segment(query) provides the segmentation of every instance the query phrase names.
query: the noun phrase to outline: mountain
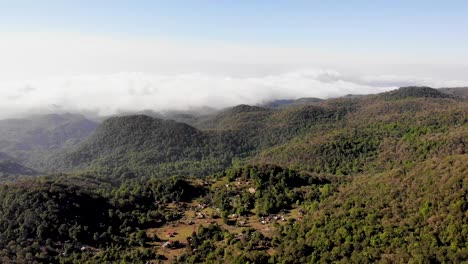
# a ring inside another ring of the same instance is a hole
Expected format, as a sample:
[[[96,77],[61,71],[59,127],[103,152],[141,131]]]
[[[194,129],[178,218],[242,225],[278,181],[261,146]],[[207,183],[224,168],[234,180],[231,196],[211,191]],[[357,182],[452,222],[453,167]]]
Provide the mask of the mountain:
[[[228,149],[235,145],[227,135],[216,135],[212,133],[201,131],[187,124],[168,120],[159,119],[143,115],[127,116],[109,118],[101,124],[93,135],[77,148],[64,152],[50,161],[49,165],[54,171],[94,167],[121,168],[130,168],[133,172],[137,171],[151,174],[155,173],[159,175],[176,173],[180,170],[191,171],[195,173],[201,173],[206,169],[211,170],[226,166],[226,162],[231,160],[232,156]]]
[[[412,86],[408,87],[402,87],[396,90],[390,91],[379,95],[387,99],[392,99],[415,98],[453,98],[453,96],[447,93],[444,93],[436,89],[428,87],[423,87]]]
[[[276,100],[262,104],[261,106],[269,108],[273,108],[290,107],[304,105],[316,104],[321,102],[325,100],[317,98],[309,97],[311,98],[307,98],[291,99],[282,99]]]
[[[39,174],[38,172],[32,169],[26,167],[18,163],[15,158],[12,157],[4,153],[0,152],[0,181],[9,180],[13,180],[20,177],[27,176],[35,176]]]
[[[460,87],[456,88],[442,88],[438,89],[440,92],[454,96],[466,99],[468,98],[468,87]]]
[[[104,116],[99,119],[101,122],[109,118],[113,117],[117,117],[137,115],[144,115],[149,116],[155,118],[167,120],[171,120],[192,125],[193,125],[200,121],[216,114],[219,110],[207,106],[203,107],[192,108],[188,110],[175,110],[161,111],[147,110],[132,112],[124,112],[114,116]]]
[[[51,155],[62,149],[69,148],[76,146],[93,133],[98,124],[87,119],[83,115],[67,114],[50,114],[48,115],[38,115],[20,119],[12,119],[0,120],[0,151],[8,154],[16,159],[21,164],[35,168],[42,169],[41,162],[46,156]]]
[[[248,162],[275,163],[318,172],[350,174],[390,167],[395,163],[413,162],[425,157],[458,153],[464,149],[466,114],[466,103],[428,87],[405,87],[397,90],[381,94],[361,97],[331,99],[316,104],[274,109],[255,106],[241,105],[225,109],[214,115],[206,116],[190,125],[184,123],[141,115],[120,116],[111,118],[102,123],[93,135],[77,147],[67,150],[43,163],[46,170],[52,171],[90,169],[103,167],[149,175],[205,175],[229,167],[234,160],[242,159]],[[391,157],[396,158],[390,163],[385,162]],[[391,149],[396,144],[400,149]]]
[[[32,116],[24,119],[14,119],[0,120],[1,141],[4,148],[10,144],[12,149],[29,150],[36,147],[47,148],[56,148],[68,143],[73,144],[73,140],[79,140],[86,137],[95,130],[96,123],[87,120],[84,116],[71,114],[51,114],[47,115]]]
[[[260,106],[239,105],[193,119],[191,124],[144,115],[117,116],[105,120],[88,136],[79,137],[79,142],[66,149],[67,143],[51,144],[46,140],[33,141],[31,149],[54,150],[43,157],[41,165],[47,172],[55,172],[48,176],[3,178],[0,191],[0,263],[102,263],[111,262],[144,263],[373,263],[463,263],[467,261],[468,222],[467,179],[468,101],[459,95],[452,95],[427,87],[405,87],[381,94],[330,99],[313,104],[272,108]],[[28,169],[19,164],[23,156],[0,152],[0,169],[15,174],[28,174]],[[64,121],[48,122],[50,128]]]
[[[22,176],[20,175],[28,176],[37,175],[38,173],[31,169],[25,167],[13,161],[9,160],[0,160],[0,178],[6,176]]]
[[[319,172],[323,172],[335,174],[354,174],[366,171],[378,171],[420,161],[430,157],[438,157],[466,153],[467,127],[467,102],[449,98],[431,90],[421,89],[410,92],[406,88],[395,91],[359,99],[341,99],[337,101],[329,101],[329,103],[340,102],[349,105],[350,109],[343,119],[344,123],[327,127],[323,126],[320,134],[310,133],[289,143],[266,149],[252,158],[252,162],[272,163]]]
[[[356,263],[374,262],[389,263],[462,263],[467,260],[467,249],[468,233],[464,231],[468,227],[467,206],[468,179],[466,175],[468,166],[467,154],[430,159],[412,166],[391,170],[376,174],[366,174],[355,177],[348,183],[343,184],[339,190],[319,203],[294,227],[286,225],[279,232],[278,245],[280,260],[287,263],[329,262]]]
[[[54,171],[103,167],[128,169],[149,175],[169,175],[173,174],[192,175],[201,175],[221,170],[231,165],[233,159],[246,157],[264,148],[285,142],[305,132],[307,128],[318,122],[332,122],[336,119],[334,109],[311,106],[307,106],[279,111],[258,107],[240,105],[223,111],[205,120],[200,120],[193,126],[183,123],[155,118],[143,115],[124,116],[111,118],[102,123],[93,135],[77,148],[63,152],[48,161],[47,166],[50,170]]]

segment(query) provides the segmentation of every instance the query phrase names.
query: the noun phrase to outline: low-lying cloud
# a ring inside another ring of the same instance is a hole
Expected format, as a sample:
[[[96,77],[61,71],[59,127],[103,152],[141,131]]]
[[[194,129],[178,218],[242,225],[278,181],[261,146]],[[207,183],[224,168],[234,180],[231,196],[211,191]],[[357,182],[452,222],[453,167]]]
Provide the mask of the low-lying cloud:
[[[151,109],[158,111],[191,109],[206,106],[221,108],[243,103],[252,105],[276,99],[293,99],[303,97],[329,98],[349,94],[359,94],[376,93],[408,85],[425,85],[437,87],[466,85],[468,81],[466,77],[467,65],[458,65],[463,57],[418,56],[405,53],[391,54],[374,51],[361,54],[345,48],[325,51],[319,47],[286,47],[261,43],[228,43],[213,41],[202,41],[114,35],[94,35],[77,33],[45,32],[21,32],[11,33],[1,32],[0,40],[0,118],[38,113],[59,112],[78,112],[96,115],[109,115],[125,112]],[[446,80],[461,80],[465,82],[446,82]]]
[[[414,79],[402,76],[355,76],[343,74],[335,71],[306,69],[278,74],[253,77],[233,77],[225,75],[207,74],[198,73],[169,75],[138,73],[122,73],[103,75],[82,75],[66,78],[52,78],[34,81],[0,82],[0,110],[2,118],[23,115],[40,112],[72,112],[91,113],[102,116],[116,114],[123,112],[147,110],[163,111],[170,110],[185,110],[207,106],[215,108],[221,108],[241,104],[249,104],[253,105],[277,99],[294,99],[302,97],[311,97],[326,98],[342,96],[348,94],[362,94],[377,93],[408,85],[426,85],[438,87],[447,86],[458,86],[463,84],[455,81],[448,82],[431,79]]]

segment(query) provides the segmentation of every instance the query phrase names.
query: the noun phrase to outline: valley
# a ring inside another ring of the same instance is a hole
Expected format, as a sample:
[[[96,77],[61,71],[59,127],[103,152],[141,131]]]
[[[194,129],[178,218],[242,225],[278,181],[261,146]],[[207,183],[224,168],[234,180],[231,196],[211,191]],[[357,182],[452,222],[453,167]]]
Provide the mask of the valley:
[[[294,100],[279,100],[259,106],[240,105],[209,113],[131,114],[109,117],[99,122],[76,114],[52,115],[0,121],[0,262],[5,263],[369,263],[462,263],[468,259],[468,105],[466,88],[436,89],[425,87],[404,87],[393,91],[372,95],[348,96],[324,100],[305,98]]]

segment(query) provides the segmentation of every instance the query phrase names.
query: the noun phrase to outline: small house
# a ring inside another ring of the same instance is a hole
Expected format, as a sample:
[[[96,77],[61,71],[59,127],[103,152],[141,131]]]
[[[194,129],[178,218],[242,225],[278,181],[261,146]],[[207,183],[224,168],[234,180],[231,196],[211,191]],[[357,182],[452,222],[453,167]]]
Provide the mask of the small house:
[[[176,234],[177,233],[173,230],[169,230],[166,232],[166,236],[169,237],[174,237]]]

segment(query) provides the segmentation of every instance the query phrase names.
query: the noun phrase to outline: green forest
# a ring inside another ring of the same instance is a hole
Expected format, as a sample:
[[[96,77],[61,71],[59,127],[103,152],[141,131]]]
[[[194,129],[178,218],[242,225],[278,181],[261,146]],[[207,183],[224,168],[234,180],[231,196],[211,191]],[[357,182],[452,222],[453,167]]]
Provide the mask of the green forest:
[[[278,102],[262,106],[239,105],[210,115],[185,115],[171,120],[143,115],[115,116],[98,123],[76,115],[50,116],[27,120],[0,120],[0,263],[310,263],[468,263],[468,102],[466,96],[428,87],[404,87],[387,93],[322,100],[316,99]]]

